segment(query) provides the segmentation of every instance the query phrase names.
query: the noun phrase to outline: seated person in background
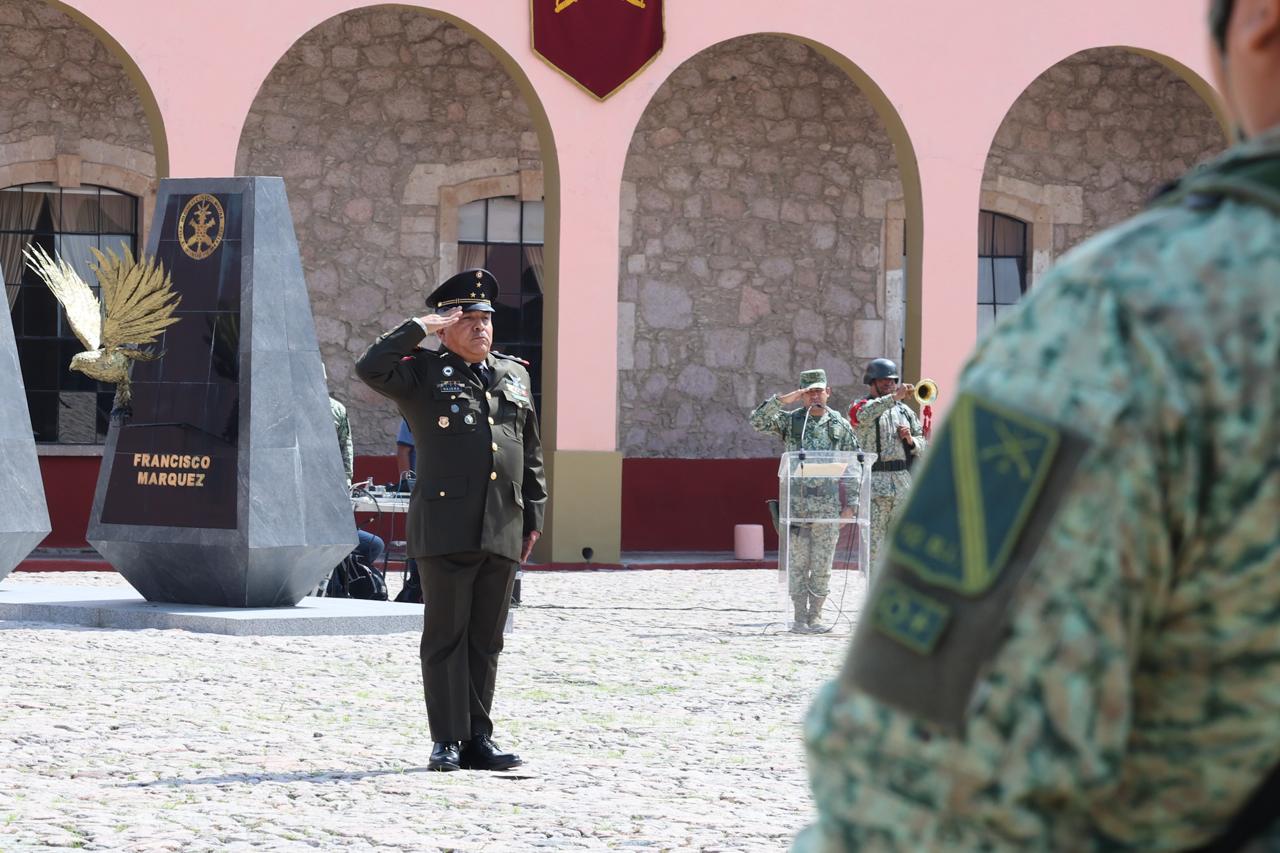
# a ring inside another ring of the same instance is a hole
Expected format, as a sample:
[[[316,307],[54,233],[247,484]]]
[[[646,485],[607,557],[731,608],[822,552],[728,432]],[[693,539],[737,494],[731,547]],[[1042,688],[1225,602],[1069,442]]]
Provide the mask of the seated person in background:
[[[346,486],[349,493],[353,477],[353,444],[348,416],[344,405],[330,395],[331,411],[336,429],[346,480]],[[367,531],[357,530],[359,541],[352,553],[366,565],[373,566],[385,551],[385,544],[381,538]]]

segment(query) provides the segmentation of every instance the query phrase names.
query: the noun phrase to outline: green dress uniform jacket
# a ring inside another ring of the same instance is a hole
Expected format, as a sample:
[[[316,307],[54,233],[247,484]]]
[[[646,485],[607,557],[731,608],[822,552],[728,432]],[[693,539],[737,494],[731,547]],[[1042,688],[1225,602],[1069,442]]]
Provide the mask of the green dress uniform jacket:
[[[378,339],[356,362],[357,375],[373,389],[393,400],[408,423],[416,441],[416,483],[410,498],[407,538],[408,555],[417,558],[480,550],[518,562],[525,534],[542,528],[547,495],[542,451],[528,372],[515,358],[492,354],[486,359],[491,379],[485,386],[464,359],[444,348],[434,352],[416,348],[426,334],[419,322],[410,320]]]

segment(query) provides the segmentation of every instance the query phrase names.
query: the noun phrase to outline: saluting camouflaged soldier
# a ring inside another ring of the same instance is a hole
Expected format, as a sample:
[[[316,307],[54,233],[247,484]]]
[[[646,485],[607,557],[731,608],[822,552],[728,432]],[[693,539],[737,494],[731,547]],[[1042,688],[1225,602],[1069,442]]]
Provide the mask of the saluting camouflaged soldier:
[[[852,429],[843,416],[825,406],[831,394],[824,369],[804,370],[800,376],[801,388],[781,396],[774,394],[753,411],[748,421],[755,430],[775,435],[783,439],[784,451],[855,451],[859,449]],[[829,591],[829,578],[841,527],[839,523],[792,523],[785,544],[788,569],[788,592],[794,607],[793,632],[808,633],[821,630],[822,610]],[[792,506],[792,515],[814,518],[853,518],[857,499],[857,490],[841,495],[836,479],[827,478],[792,499],[803,503]],[[805,405],[800,409],[785,411],[782,407],[802,401]]]
[[[1074,250],[982,344],[962,376],[956,402],[892,534],[890,559],[872,592],[842,676],[822,690],[806,723],[811,775],[820,820],[797,839],[796,850],[1280,850],[1280,535],[1280,0],[1223,0],[1212,4],[1215,70],[1226,102],[1248,140],[1189,176],[1145,213]]]
[[[492,315],[499,285],[487,270],[468,270],[445,281],[426,300],[433,313],[410,320],[378,339],[357,361],[357,373],[366,384],[393,400],[411,427],[416,447],[416,482],[409,502],[407,552],[418,562],[426,604],[420,653],[429,726],[434,744],[428,765],[431,770],[505,770],[522,764],[518,755],[502,751],[493,743],[490,713],[505,622],[517,565],[527,559],[541,531],[547,496],[542,454],[528,373],[519,360],[492,351]],[[443,345],[438,351],[415,349],[427,333],[440,335]]]
[[[905,501],[913,482],[909,468],[912,461],[922,453],[926,445],[921,423],[915,412],[902,402],[914,393],[914,385],[900,383],[896,364],[888,358],[879,358],[869,362],[863,380],[872,393],[850,406],[849,419],[857,434],[860,446],[878,455],[872,467],[872,490],[869,540],[871,565],[876,567],[880,548],[899,505]]]

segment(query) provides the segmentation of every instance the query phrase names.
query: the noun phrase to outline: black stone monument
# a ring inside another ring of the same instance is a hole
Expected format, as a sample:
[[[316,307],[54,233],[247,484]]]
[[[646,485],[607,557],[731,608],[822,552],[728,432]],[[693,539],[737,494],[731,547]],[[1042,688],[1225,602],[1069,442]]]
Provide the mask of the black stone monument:
[[[48,512],[10,315],[7,306],[0,320],[0,400],[7,401],[0,408],[0,580],[6,577],[51,530]],[[4,282],[4,272],[0,268],[0,282]]]
[[[147,600],[223,606],[259,607],[297,604],[355,545],[355,529],[307,292],[283,181],[273,177],[162,180],[146,251],[168,269],[181,303],[159,346],[164,354],[158,361],[134,363],[132,416],[109,429],[88,529],[88,540]]]

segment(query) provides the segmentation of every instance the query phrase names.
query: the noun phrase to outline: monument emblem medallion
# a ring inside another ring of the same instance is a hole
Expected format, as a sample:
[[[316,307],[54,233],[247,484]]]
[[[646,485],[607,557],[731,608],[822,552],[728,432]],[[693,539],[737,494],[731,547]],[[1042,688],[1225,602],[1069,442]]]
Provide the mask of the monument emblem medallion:
[[[178,220],[178,241],[184,253],[193,260],[202,260],[209,257],[218,248],[224,236],[226,219],[222,205],[214,195],[202,193],[191,198],[183,208]]]

